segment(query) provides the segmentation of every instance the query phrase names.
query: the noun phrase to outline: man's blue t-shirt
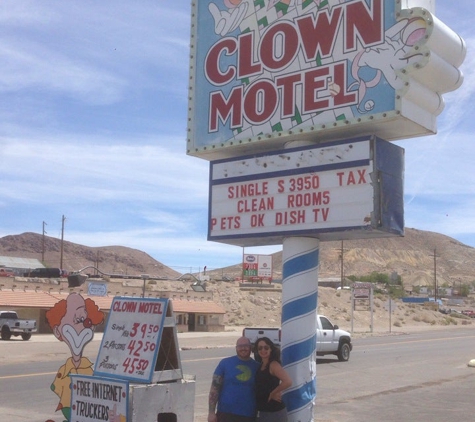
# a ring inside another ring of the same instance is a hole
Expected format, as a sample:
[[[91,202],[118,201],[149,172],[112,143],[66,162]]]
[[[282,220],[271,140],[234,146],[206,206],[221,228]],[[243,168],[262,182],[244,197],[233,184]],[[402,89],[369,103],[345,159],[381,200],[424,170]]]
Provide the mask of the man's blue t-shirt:
[[[214,374],[222,377],[223,381],[218,403],[217,411],[250,417],[254,417],[256,413],[255,384],[255,375],[261,364],[252,359],[246,361],[242,360],[237,356],[233,356],[221,360],[216,369]]]

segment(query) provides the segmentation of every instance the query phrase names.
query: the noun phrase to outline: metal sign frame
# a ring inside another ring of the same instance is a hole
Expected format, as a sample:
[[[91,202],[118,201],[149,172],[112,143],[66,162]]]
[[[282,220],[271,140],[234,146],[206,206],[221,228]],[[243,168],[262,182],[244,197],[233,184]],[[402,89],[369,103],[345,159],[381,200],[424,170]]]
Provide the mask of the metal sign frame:
[[[218,160],[210,163],[210,194],[208,240],[241,246],[257,246],[281,244],[285,236],[303,236],[329,240],[402,236],[404,231],[403,183],[404,159],[404,149],[373,136],[368,136],[349,140],[283,150],[270,154],[261,154],[224,160]],[[309,201],[303,206],[290,208],[289,203],[296,206],[298,201]]]

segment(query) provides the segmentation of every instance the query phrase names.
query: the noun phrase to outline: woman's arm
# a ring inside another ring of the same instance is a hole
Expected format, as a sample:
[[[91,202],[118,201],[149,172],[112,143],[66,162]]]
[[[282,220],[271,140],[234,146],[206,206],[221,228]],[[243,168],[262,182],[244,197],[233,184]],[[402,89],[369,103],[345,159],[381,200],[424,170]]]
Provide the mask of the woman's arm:
[[[283,367],[276,361],[272,361],[270,364],[269,369],[270,374],[276,377],[280,380],[280,384],[270,393],[269,400],[281,401],[281,393],[292,385],[292,381],[290,377]]]

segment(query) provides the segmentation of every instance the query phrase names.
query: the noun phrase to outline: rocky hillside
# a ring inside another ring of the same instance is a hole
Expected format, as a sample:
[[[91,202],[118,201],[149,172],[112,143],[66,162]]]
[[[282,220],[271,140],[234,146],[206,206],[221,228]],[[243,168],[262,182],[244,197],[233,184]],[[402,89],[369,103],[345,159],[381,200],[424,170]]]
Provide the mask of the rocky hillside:
[[[156,260],[144,252],[135,249],[119,246],[88,247],[70,242],[63,241],[63,269],[70,271],[76,271],[91,265],[108,274],[128,274],[132,275],[149,274],[155,277],[174,279],[180,276],[180,274]],[[24,233],[19,235],[11,235],[0,238],[0,256],[31,258],[42,260],[43,250],[43,236],[35,233]],[[61,260],[61,239],[44,236],[44,249],[45,265],[49,267],[59,267]]]
[[[422,329],[450,326],[472,325],[475,320],[460,313],[463,309],[475,309],[475,298],[471,296],[452,305],[444,298],[445,308],[451,307],[455,312],[448,315],[421,304],[404,303],[399,299],[394,299],[391,308],[391,315],[389,315],[388,296],[377,292],[374,296],[373,305],[373,315],[371,315],[368,302],[359,302],[353,313],[354,333],[364,333],[405,332]],[[277,327],[281,326],[282,296],[281,285],[243,285],[236,281],[228,282],[211,280],[205,284],[207,291],[213,293],[213,301],[225,308],[224,324],[238,332],[245,326],[264,327],[268,326]],[[325,315],[342,328],[347,330],[351,330],[351,292],[347,290],[338,290],[327,287],[318,287],[318,313]],[[155,291],[174,291],[185,292],[190,291],[191,281],[179,281],[157,280],[147,288]],[[127,280],[127,286],[131,285],[133,281]],[[137,280],[136,286],[141,286],[141,281]]]
[[[439,286],[447,285],[452,286],[475,281],[475,248],[463,244],[452,238],[436,233],[406,228],[404,237],[367,240],[352,240],[343,242],[343,275],[367,275],[374,271],[389,274],[394,272],[401,276],[405,286],[419,285],[424,286],[432,286],[434,282],[434,268],[437,275],[437,281]],[[320,242],[320,258],[319,279],[339,277],[341,273],[341,261],[342,242]],[[273,254],[274,279],[282,279],[282,252]],[[241,277],[241,265],[236,265],[215,271],[216,275],[223,274],[235,277]]]
[[[474,309],[475,301],[472,297],[465,298],[464,303],[450,308],[460,311],[447,315],[420,304],[403,303],[399,298],[393,302],[390,316],[387,295],[376,294],[373,303],[373,317],[366,302],[359,304],[353,314],[354,331],[358,333],[379,332],[405,332],[409,330],[448,326],[472,325],[474,320],[460,313],[464,309]],[[268,326],[279,327],[281,323],[281,301],[282,293],[278,291],[267,291],[261,288],[249,289],[239,288],[238,283],[211,282],[207,284],[207,290],[213,292],[214,300],[226,309],[225,322],[226,326],[248,326],[263,327]],[[351,292],[347,290],[338,291],[333,288],[318,287],[318,313],[328,317],[342,328],[349,331],[351,327]]]
[[[402,276],[405,285],[434,285],[434,249],[438,284],[452,285],[460,283],[472,283],[475,279],[475,249],[440,234],[406,228],[405,238],[351,241],[343,241],[343,261],[345,274],[364,275],[374,271],[386,273],[396,272]],[[95,266],[105,273],[137,275],[145,274],[169,280],[156,280],[147,288],[162,291],[190,291],[193,280],[177,281],[178,273],[141,251],[120,246],[89,247],[65,241],[63,245],[63,267],[68,270],[77,270],[90,265]],[[281,315],[281,297],[280,284],[273,289],[257,286],[253,288],[243,288],[237,281],[229,282],[219,281],[224,274],[230,277],[241,277],[241,264],[208,272],[212,279],[207,283],[207,291],[212,292],[214,300],[226,309],[225,324],[232,326],[279,326]],[[390,321],[387,308],[387,296],[377,295],[374,302],[374,327],[376,331],[387,331],[390,327],[395,331],[404,331],[410,326],[435,326],[471,324],[472,320],[459,314],[448,316],[434,310],[426,309],[420,305],[404,304],[398,300]],[[350,292],[319,287],[318,310],[346,329],[350,329]],[[5,256],[42,259],[43,236],[35,233],[24,234],[0,238],[0,256]],[[341,242],[321,242],[320,278],[339,278],[341,270]],[[61,251],[61,240],[45,236],[45,264],[52,267],[59,267]],[[370,312],[361,310],[354,313],[355,331],[369,332],[371,323]],[[273,255],[274,279],[282,278],[282,252]],[[474,298],[470,297],[459,308],[475,308]],[[133,282],[127,279],[127,285]]]
[[[343,265],[344,275],[367,275],[374,271],[390,274],[394,272],[401,275],[404,285],[434,285],[434,268],[439,286],[466,284],[475,282],[475,248],[463,244],[449,237],[436,233],[407,228],[404,237],[367,240],[343,241]],[[154,277],[176,279],[180,274],[140,250],[117,246],[89,247],[63,241],[63,268],[70,271],[76,270],[92,265],[109,274],[149,274]],[[7,256],[42,259],[43,236],[34,232],[0,238],[0,256]],[[342,254],[342,242],[320,242],[320,261],[319,278],[339,278],[341,274]],[[61,251],[61,239],[44,236],[45,264],[51,267],[59,267]],[[240,277],[242,269],[241,262],[235,265],[220,269],[209,270],[208,274],[214,279],[220,279],[224,275],[231,277]],[[282,252],[273,254],[274,279],[282,279]]]

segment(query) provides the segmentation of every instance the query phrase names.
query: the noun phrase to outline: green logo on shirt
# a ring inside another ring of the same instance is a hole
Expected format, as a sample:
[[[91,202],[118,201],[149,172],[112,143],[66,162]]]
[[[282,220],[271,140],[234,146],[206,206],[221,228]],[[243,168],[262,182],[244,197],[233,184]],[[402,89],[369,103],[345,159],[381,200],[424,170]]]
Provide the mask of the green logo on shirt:
[[[251,369],[248,366],[244,365],[239,365],[238,364],[237,369],[241,371],[241,374],[237,375],[236,377],[238,380],[243,382],[248,381],[251,379],[252,375]]]

